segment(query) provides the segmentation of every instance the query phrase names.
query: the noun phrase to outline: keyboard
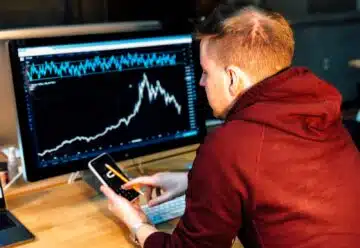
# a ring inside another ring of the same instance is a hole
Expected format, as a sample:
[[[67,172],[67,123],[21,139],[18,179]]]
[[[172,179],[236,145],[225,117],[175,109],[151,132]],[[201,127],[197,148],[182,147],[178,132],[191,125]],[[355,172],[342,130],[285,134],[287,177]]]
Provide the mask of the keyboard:
[[[154,225],[179,217],[183,215],[185,210],[185,195],[184,195],[152,207],[148,207],[147,205],[142,205],[141,207],[142,209],[149,219]]]

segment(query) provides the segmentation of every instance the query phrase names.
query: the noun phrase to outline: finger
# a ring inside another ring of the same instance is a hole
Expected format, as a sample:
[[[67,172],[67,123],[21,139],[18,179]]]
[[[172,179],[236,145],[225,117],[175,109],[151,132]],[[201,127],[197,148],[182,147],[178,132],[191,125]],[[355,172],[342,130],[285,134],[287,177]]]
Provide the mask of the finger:
[[[144,176],[142,177],[138,177],[132,180],[131,180],[123,185],[121,186],[125,189],[129,189],[137,185],[142,186],[142,185],[155,186],[156,184],[156,180],[151,176]]]
[[[131,202],[132,205],[135,206],[140,204],[140,200],[141,199],[137,198],[132,201]]]
[[[148,204],[150,207],[160,204],[167,201],[171,199],[171,195],[167,192],[149,201]]]
[[[145,192],[145,198],[148,203],[151,199],[152,197],[152,195],[153,187],[148,187]]]

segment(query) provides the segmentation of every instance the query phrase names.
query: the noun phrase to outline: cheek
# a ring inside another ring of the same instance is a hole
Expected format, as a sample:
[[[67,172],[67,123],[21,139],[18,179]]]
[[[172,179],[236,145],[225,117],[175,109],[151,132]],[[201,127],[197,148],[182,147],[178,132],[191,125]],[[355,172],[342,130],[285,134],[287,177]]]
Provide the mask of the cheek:
[[[223,94],[223,89],[224,91],[222,79],[223,81],[223,79],[222,75],[216,74],[206,74],[208,75],[203,75],[200,81],[200,85],[204,87],[209,94],[209,97],[216,98]]]
[[[223,79],[222,75],[216,75],[216,77],[214,77],[211,83],[212,90],[217,92],[218,97],[222,97],[220,96],[223,95],[224,91],[224,77]]]

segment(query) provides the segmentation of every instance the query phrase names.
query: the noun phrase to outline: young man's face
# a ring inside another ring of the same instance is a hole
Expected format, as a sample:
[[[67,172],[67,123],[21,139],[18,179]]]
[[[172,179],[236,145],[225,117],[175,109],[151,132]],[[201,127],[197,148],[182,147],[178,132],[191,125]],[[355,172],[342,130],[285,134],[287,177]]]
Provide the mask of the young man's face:
[[[201,66],[203,70],[202,76],[200,80],[200,86],[204,87],[206,92],[207,97],[209,104],[213,111],[214,116],[218,118],[223,118],[227,111],[226,110],[228,106],[228,102],[226,98],[226,91],[224,81],[224,77],[223,68],[217,65],[216,61],[211,58],[210,53],[208,47],[208,42],[205,38],[205,40],[201,41],[200,50],[200,60]]]
[[[225,118],[230,109],[238,98],[249,86],[250,82],[247,76],[240,69],[235,66],[231,66],[225,67],[216,61],[216,56],[213,56],[214,48],[213,47],[209,48],[209,42],[206,38],[201,41],[200,48],[200,61],[203,72],[199,85],[205,88],[206,93],[209,104],[213,111],[214,116],[218,118]]]

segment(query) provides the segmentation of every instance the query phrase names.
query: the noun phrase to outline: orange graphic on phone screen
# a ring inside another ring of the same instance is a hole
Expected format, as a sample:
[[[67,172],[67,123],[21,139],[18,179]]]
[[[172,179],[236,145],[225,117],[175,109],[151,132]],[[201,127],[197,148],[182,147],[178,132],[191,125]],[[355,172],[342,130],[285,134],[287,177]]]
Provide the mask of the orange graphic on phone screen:
[[[108,178],[113,178],[115,175],[125,182],[125,183],[129,181],[129,180],[122,175],[109,165],[107,164],[105,164],[105,167],[109,170],[106,175],[107,175]],[[133,189],[142,195],[144,194],[141,190],[136,187],[133,187]]]

